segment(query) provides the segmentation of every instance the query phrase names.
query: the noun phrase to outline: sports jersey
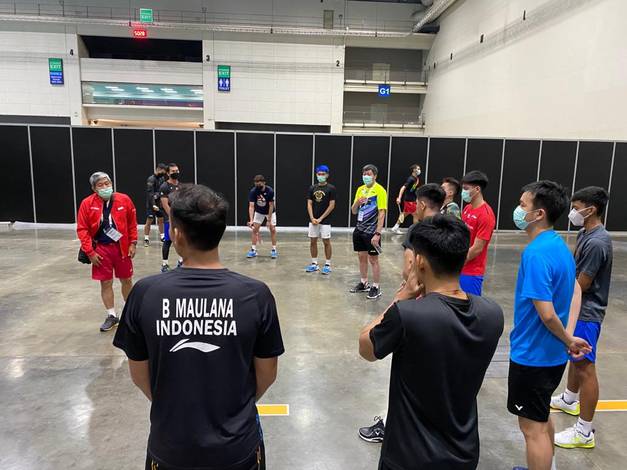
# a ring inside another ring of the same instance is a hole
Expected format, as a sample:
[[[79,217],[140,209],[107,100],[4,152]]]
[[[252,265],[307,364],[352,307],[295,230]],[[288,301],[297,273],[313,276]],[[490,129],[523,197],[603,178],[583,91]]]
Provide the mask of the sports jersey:
[[[365,203],[359,207],[357,218],[357,222],[356,229],[362,232],[370,234],[374,234],[376,231],[379,210],[387,210],[387,192],[380,184],[376,183],[369,188],[365,185],[360,186],[357,190],[354,199],[354,203],[358,201],[362,197],[368,199]]]

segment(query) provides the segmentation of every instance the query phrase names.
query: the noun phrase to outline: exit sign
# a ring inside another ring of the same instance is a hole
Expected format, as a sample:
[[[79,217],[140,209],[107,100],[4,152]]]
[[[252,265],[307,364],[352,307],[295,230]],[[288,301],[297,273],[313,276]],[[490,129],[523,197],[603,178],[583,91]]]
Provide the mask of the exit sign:
[[[139,39],[144,39],[148,37],[148,34],[146,29],[142,28],[134,28],[133,31],[133,37]]]
[[[153,11],[152,9],[144,8],[140,8],[140,22],[143,23],[153,23]]]
[[[218,74],[218,78],[231,78],[231,67],[227,65],[218,65],[217,70]]]
[[[60,58],[48,58],[49,66],[49,78],[50,84],[55,85],[63,85],[64,83],[63,64],[63,60]]]
[[[217,79],[218,87],[218,91],[225,92],[230,92],[231,88],[231,67],[227,65],[218,65],[217,68],[218,81]]]

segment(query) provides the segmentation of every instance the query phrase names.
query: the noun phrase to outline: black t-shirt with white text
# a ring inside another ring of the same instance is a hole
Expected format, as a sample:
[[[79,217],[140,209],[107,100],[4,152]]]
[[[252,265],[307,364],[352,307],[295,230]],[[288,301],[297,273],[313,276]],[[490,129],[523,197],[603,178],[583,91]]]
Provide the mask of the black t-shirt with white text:
[[[173,184],[166,180],[161,186],[159,190],[159,199],[164,197],[168,197],[169,202],[169,195],[173,192],[179,190],[179,184]],[[169,215],[164,211],[164,220],[167,221],[169,220]]]
[[[284,350],[274,296],[264,283],[225,269],[194,269],[185,267],[142,279],[136,283],[127,300],[113,343],[117,347],[124,350],[129,359],[137,361],[149,360],[152,401],[150,416],[151,426],[148,447],[150,455],[164,467],[176,469],[215,470],[227,468],[249,457],[257,448],[261,439],[255,400],[256,382],[253,358],[271,358],[281,355]]]
[[[380,324],[371,330],[370,335],[376,358],[381,359],[393,353],[390,381],[388,414],[381,456],[385,466],[396,470],[425,469],[469,470],[477,467],[479,456],[479,442],[476,397],[503,330],[503,312],[496,303],[486,298],[470,295],[468,301],[433,293],[420,299],[399,302],[390,307]]]
[[[330,201],[334,201],[336,198],[336,187],[328,183],[324,185],[318,184],[312,185],[309,189],[307,198],[312,201],[312,210],[314,218],[319,219],[328,208],[330,204]]]

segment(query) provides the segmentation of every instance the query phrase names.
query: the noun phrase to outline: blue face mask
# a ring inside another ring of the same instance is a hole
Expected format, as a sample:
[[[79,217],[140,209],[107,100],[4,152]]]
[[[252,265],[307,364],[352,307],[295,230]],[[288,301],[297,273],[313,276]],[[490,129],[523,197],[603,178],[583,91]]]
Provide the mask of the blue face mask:
[[[517,228],[521,230],[525,230],[529,226],[530,222],[526,221],[526,217],[528,213],[533,212],[533,211],[528,212],[523,209],[519,206],[517,206],[513,213],[513,221]]]
[[[466,203],[470,203],[472,199],[472,196],[470,190],[464,189],[463,189],[461,193],[461,196],[462,200]]]
[[[368,186],[374,181],[374,177],[369,175],[363,175],[362,178],[364,184]]]
[[[112,187],[108,187],[106,188],[97,190],[98,195],[104,200],[109,200],[111,197],[113,193],[113,189]]]

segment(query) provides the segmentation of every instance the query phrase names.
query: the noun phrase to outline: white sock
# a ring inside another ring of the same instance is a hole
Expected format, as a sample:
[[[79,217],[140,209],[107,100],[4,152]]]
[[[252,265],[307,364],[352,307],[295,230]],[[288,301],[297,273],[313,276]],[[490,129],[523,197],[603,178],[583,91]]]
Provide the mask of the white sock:
[[[318,259],[317,258],[313,258],[311,259],[312,263],[312,264],[316,264],[317,266],[318,262]]]
[[[145,240],[149,240],[150,239],[149,235],[145,235],[144,238]]]
[[[577,429],[578,430],[583,434],[587,436],[589,436],[591,431],[592,431],[592,422],[589,422],[584,420],[580,417],[579,417],[576,425]]]
[[[183,261],[182,257],[179,257],[178,262],[182,264],[183,262]]]
[[[110,315],[116,317],[116,315],[115,308],[110,308],[112,309],[107,309],[106,312],[108,316]]]
[[[579,393],[573,392],[571,391],[567,388],[566,387],[563,394],[563,398],[566,403],[571,404],[579,400]]]
[[[556,468],[556,459],[555,455],[553,455],[552,462],[551,470],[556,470],[557,466]]]
[[[368,283],[368,279],[366,278],[361,278],[361,282],[365,285],[369,284]]]
[[[254,245],[251,245],[251,247],[252,251],[256,251],[256,245],[252,244]]]
[[[162,264],[163,266],[168,265],[168,260],[162,260]]]
[[[379,284],[377,283],[373,283],[372,286],[378,288],[379,288]]]
[[[393,230],[397,230],[399,228],[399,224],[398,223],[394,225],[392,229]]]
[[[276,245],[274,245],[271,247],[273,248],[271,249],[276,251],[277,248]]]
[[[330,266],[331,266],[331,260],[327,259],[325,262],[325,265]]]

